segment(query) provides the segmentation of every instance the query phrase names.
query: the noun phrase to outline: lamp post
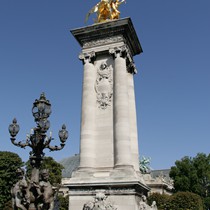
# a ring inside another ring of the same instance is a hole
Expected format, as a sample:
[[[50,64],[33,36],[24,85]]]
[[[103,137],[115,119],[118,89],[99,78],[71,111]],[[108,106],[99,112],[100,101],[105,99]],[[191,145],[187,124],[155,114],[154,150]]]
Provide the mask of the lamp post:
[[[39,181],[40,171],[40,167],[44,157],[44,149],[48,148],[51,152],[52,151],[62,150],[68,137],[68,132],[65,125],[63,125],[61,130],[58,133],[60,140],[60,146],[51,146],[51,142],[52,138],[51,133],[48,137],[47,132],[50,127],[50,122],[48,119],[51,113],[51,104],[49,100],[47,100],[43,92],[38,100],[37,98],[33,104],[32,113],[35,121],[37,125],[35,128],[31,129],[30,135],[28,135],[25,141],[16,141],[16,136],[20,129],[19,124],[18,126],[17,121],[14,117],[12,124],[9,125],[9,132],[11,136],[11,142],[16,146],[23,148],[27,147],[31,147],[32,151],[30,151],[30,163],[32,167],[32,171],[31,178],[28,188],[30,192],[30,201],[29,208],[26,207],[26,209],[33,210],[38,210],[37,203],[36,199],[41,196],[37,192],[37,188]],[[44,208],[49,210],[50,208]]]

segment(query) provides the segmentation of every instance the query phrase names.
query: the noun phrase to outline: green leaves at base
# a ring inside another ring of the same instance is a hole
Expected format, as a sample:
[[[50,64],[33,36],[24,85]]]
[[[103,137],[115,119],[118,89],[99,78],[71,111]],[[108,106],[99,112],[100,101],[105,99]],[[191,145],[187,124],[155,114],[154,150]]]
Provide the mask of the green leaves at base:
[[[17,168],[22,167],[23,165],[23,163],[21,159],[17,154],[10,152],[4,151],[0,151],[0,209],[4,209],[3,208],[5,204],[6,203],[11,200],[11,188],[13,185],[13,184],[17,182],[16,172]]]

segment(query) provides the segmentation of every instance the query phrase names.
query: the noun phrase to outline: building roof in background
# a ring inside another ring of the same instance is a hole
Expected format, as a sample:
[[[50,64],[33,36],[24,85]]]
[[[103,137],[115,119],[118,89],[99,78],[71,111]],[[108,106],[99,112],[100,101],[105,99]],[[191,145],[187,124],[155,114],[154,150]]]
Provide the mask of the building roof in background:
[[[79,154],[75,154],[75,155],[64,159],[60,161],[60,165],[61,163],[64,167],[64,169],[62,171],[62,177],[65,178],[70,178],[73,171],[75,171],[79,166],[80,157]],[[155,179],[159,177],[163,177],[166,180],[170,180],[169,174],[170,170],[170,169],[165,169],[161,170],[152,170],[151,173],[151,177]]]
[[[73,171],[77,169],[79,166],[80,156],[77,154],[75,154],[75,155],[61,160],[60,163],[61,164],[65,167],[64,168],[62,171],[62,177],[65,178],[70,178]]]

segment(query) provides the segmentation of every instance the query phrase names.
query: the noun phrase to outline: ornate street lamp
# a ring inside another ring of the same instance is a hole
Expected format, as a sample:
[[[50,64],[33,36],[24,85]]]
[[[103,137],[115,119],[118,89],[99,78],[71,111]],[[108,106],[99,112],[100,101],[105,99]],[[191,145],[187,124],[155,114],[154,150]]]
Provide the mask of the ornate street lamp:
[[[48,119],[51,113],[51,104],[49,100],[47,100],[43,92],[38,100],[37,98],[33,104],[32,111],[35,121],[37,125],[35,128],[31,129],[31,133],[27,137],[25,141],[16,141],[16,136],[20,129],[19,124],[18,126],[17,121],[14,117],[13,123],[9,125],[9,132],[11,136],[11,142],[16,146],[23,148],[27,147],[31,147],[32,151],[30,151],[30,163],[32,167],[32,171],[29,189],[30,193],[31,192],[29,208],[25,208],[32,210],[32,209],[37,210],[38,208],[36,204],[36,199],[38,196],[37,190],[37,186],[39,182],[40,172],[40,167],[44,157],[44,149],[48,148],[51,151],[62,150],[65,145],[65,143],[68,137],[68,132],[65,125],[63,125],[61,130],[58,133],[60,140],[60,146],[52,146],[50,145],[52,138],[51,133],[48,137],[47,132],[50,127],[50,122]],[[50,207],[49,207],[45,209],[50,209]]]

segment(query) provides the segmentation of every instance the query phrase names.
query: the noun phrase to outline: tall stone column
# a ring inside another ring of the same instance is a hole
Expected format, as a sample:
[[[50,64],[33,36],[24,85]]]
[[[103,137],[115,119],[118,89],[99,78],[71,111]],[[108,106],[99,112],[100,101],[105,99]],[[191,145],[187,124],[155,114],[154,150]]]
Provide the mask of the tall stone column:
[[[131,167],[132,166],[131,159],[130,136],[129,117],[129,102],[128,95],[127,80],[127,76],[128,72],[127,71],[126,62],[127,48],[124,46],[120,47],[117,47],[113,49],[110,50],[110,52],[114,57],[114,113],[114,167],[117,168],[124,168],[129,166]]]
[[[139,203],[141,199],[141,195],[147,195],[149,188],[145,185],[138,168],[138,143],[136,119],[135,98],[134,94],[133,73],[135,73],[133,66],[133,57],[141,53],[142,49],[130,17],[125,19],[114,20],[75,29],[71,31],[74,36],[82,48],[82,53],[80,57],[83,61],[84,65],[83,93],[82,98],[81,134],[80,141],[80,167],[76,169],[71,177],[63,180],[63,184],[69,188],[69,209],[78,210],[85,209],[89,204],[91,210],[94,209],[93,203],[99,199],[104,208],[123,210],[136,210],[140,208]],[[102,202],[101,198],[106,198]]]
[[[131,58],[129,59],[130,63],[128,67],[127,66],[129,74],[128,75],[128,87],[129,101],[129,105],[130,123],[130,134],[131,148],[131,152],[132,162],[135,170],[138,171],[139,171],[139,159],[138,140],[138,134],[137,125],[136,108],[135,97],[134,80],[134,76],[137,71],[135,66]]]
[[[95,56],[95,55],[94,51],[90,53],[84,53],[80,54],[79,58],[83,61],[84,67],[83,82],[82,103],[81,123],[80,142],[80,164],[79,169],[82,169],[94,167],[95,155],[95,148],[94,144],[95,140],[95,110],[96,96],[94,87],[96,78],[96,70],[93,64],[93,60]]]

